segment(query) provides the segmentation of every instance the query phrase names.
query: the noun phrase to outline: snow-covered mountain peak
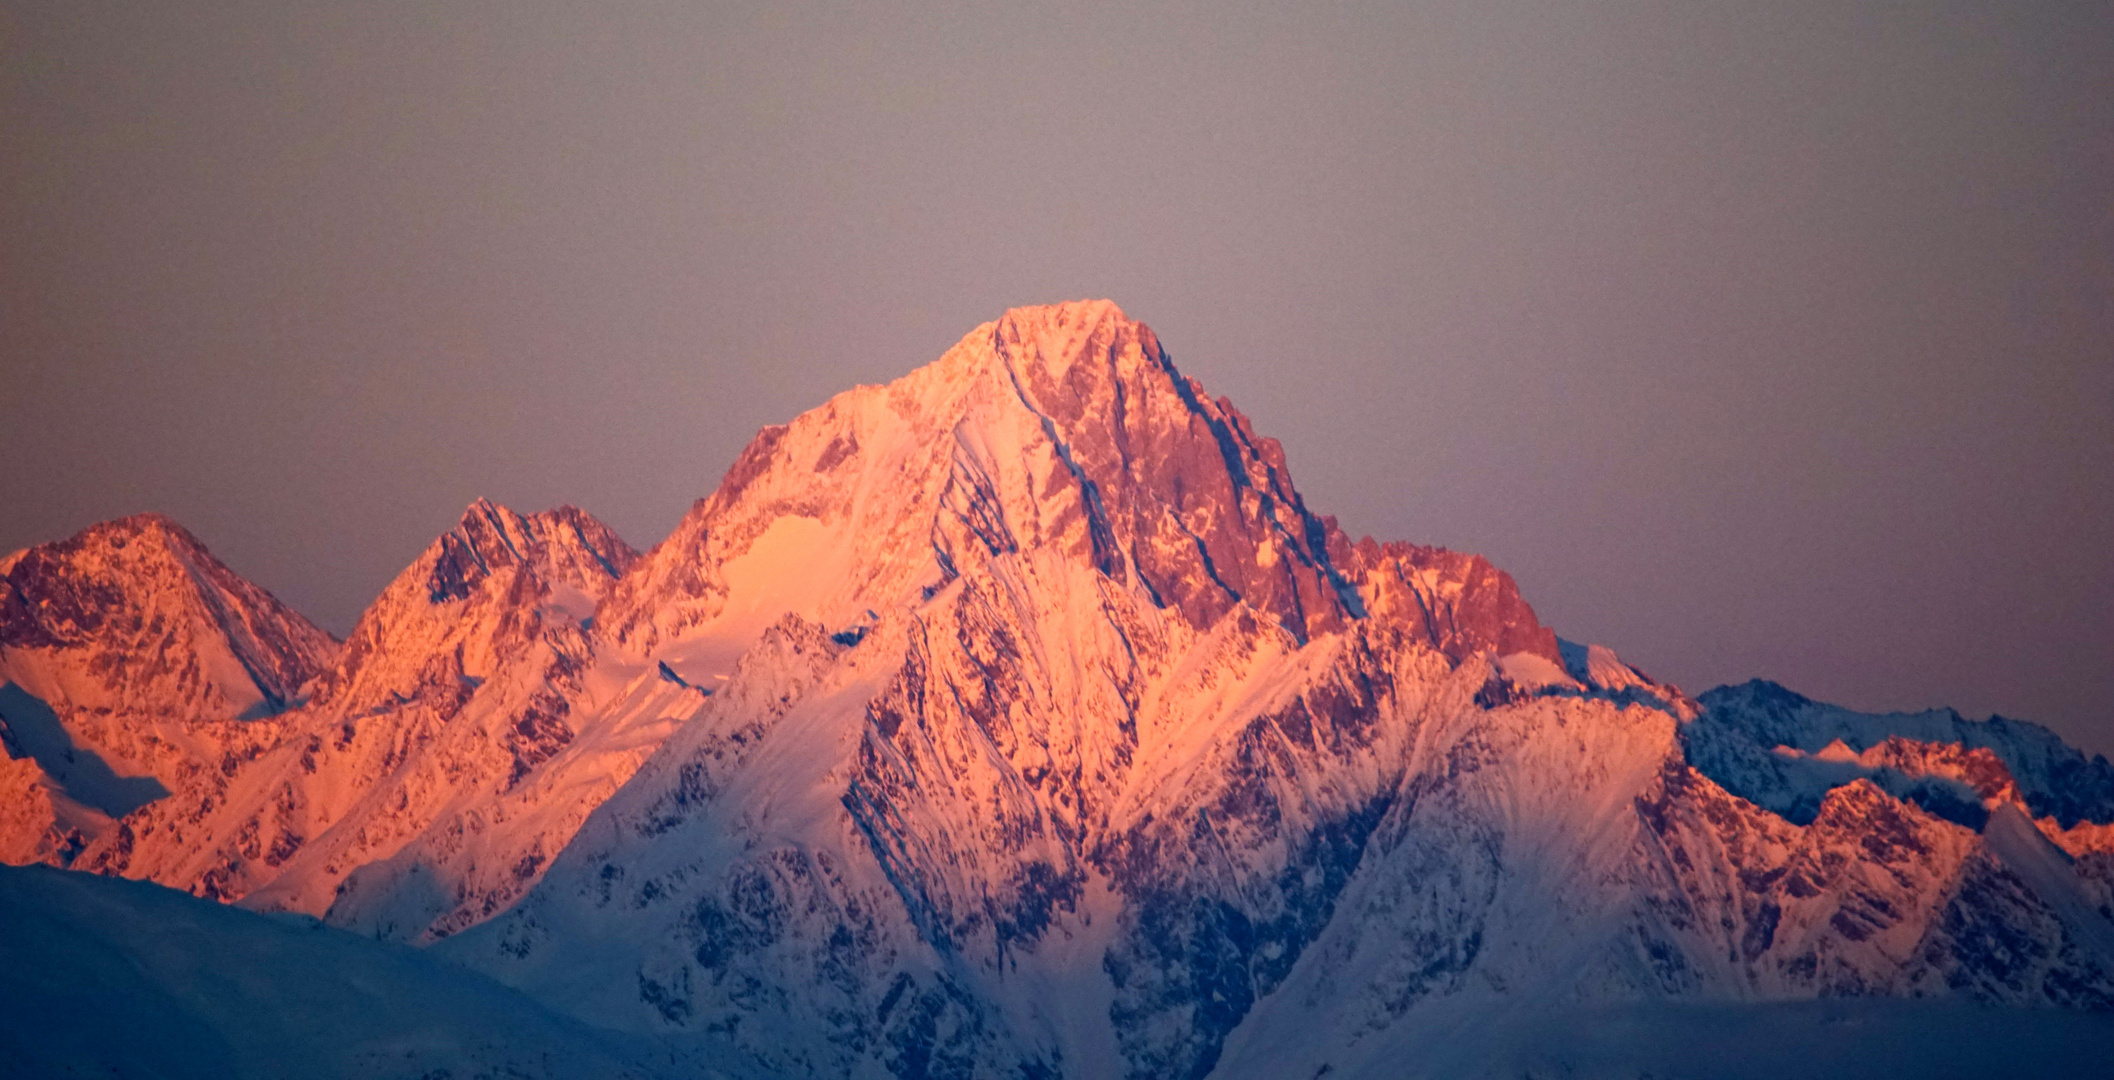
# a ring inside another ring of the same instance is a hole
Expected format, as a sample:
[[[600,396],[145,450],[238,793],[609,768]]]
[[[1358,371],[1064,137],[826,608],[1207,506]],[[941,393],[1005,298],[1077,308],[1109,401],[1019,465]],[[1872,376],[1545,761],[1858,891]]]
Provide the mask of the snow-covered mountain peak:
[[[380,935],[438,935],[489,914],[534,879],[535,868],[565,841],[587,809],[616,787],[699,700],[695,691],[663,682],[636,663],[599,664],[592,620],[598,605],[638,555],[606,526],[573,507],[525,515],[480,499],[395,578],[359,620],[338,664],[316,683],[307,705],[281,718],[276,739],[226,755],[168,799],[127,817],[119,833],[81,853],[84,866],[169,882],[207,897],[321,914]]]
[[[638,560],[638,553],[593,516],[569,506],[526,516],[481,498],[469,506],[457,525],[433,541],[383,592],[356,623],[341,663],[326,681],[324,696],[349,708],[409,697],[458,677],[478,678],[538,636],[543,625],[584,624],[619,577]],[[453,648],[453,670],[442,672],[431,667],[436,658],[449,652]]]
[[[1132,345],[1155,356],[1161,352],[1157,339],[1147,325],[1129,318],[1113,301],[1101,299],[1012,308],[970,336],[986,333],[997,346],[989,355],[1014,362],[1012,374],[1053,385],[1060,384],[1082,363],[1090,364],[1097,353],[1119,352]]]
[[[436,601],[466,597],[476,581],[503,567],[527,565],[548,583],[563,584],[597,596],[636,561],[639,554],[599,520],[571,505],[525,516],[481,497],[468,507],[457,526],[435,540],[434,565],[428,581],[429,593]]]
[[[1022,405],[1036,413],[1104,516],[1116,550],[1095,553],[1103,571],[1120,577],[1124,560],[1158,601],[1178,610],[1200,631],[1241,602],[1269,614],[1300,638],[1338,628],[1362,611],[1362,602],[1343,574],[1350,546],[1332,522],[1310,513],[1293,484],[1280,443],[1256,434],[1249,420],[1224,398],[1212,399],[1199,382],[1179,372],[1148,326],[1128,319],[1111,303],[1100,301],[1013,310],[992,325],[987,343],[973,335],[957,348],[988,349],[993,362],[1006,372]]]
[[[225,759],[269,738],[272,724],[248,722],[289,707],[339,650],[334,639],[219,562],[194,536],[162,515],[144,514],[92,526],[67,540],[35,546],[10,556],[0,574],[0,737],[8,756],[0,761],[0,857],[64,862],[112,830],[113,821],[219,767]]]
[[[66,540],[35,546],[11,556],[0,589],[0,673],[57,707],[66,702],[89,708],[198,719],[223,719],[284,706],[334,655],[338,645],[330,636],[219,562],[191,533],[161,514],[140,514],[94,525]]]
[[[605,622],[625,645],[655,655],[687,640],[747,641],[786,610],[837,627],[937,591],[975,562],[999,559],[1055,560],[1094,572],[1201,631],[1243,604],[1305,639],[1360,615],[1363,602],[1339,565],[1351,549],[1332,522],[1309,512],[1292,483],[1280,445],[1256,435],[1246,417],[1176,369],[1149,328],[1102,301],[1015,309],[969,333],[937,360],[886,386],[858,388],[755,438],[720,483],[619,587]],[[735,645],[693,645],[690,671],[708,679],[724,674]]]

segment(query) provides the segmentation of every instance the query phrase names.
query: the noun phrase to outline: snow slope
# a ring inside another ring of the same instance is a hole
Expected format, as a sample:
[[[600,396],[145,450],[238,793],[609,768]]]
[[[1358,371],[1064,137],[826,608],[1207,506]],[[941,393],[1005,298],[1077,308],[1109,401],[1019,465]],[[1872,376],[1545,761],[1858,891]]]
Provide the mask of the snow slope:
[[[657,1069],[649,1047],[571,1022],[496,984],[407,948],[370,941],[308,921],[273,919],[205,902],[162,887],[40,867],[0,869],[0,1060],[0,1074],[25,1077],[82,1076],[240,1078],[416,1078],[448,1076],[599,1078],[714,1075],[691,1064],[681,1071]]]

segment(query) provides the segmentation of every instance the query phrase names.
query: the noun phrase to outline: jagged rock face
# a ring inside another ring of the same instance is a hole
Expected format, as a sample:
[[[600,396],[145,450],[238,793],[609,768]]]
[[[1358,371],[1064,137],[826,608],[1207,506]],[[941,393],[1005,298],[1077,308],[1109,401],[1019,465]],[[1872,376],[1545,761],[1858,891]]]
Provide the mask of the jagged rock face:
[[[0,570],[0,739],[6,746],[7,822],[0,826],[0,847],[8,861],[69,862],[88,842],[113,833],[114,820],[174,790],[215,784],[228,764],[252,756],[271,741],[276,724],[258,719],[287,707],[338,654],[337,641],[219,562],[190,533],[160,515],[142,515],[96,525],[69,539],[10,555]]]
[[[1501,656],[1524,654],[1542,657],[1560,666],[1564,663],[1554,631],[1541,626],[1511,577],[1480,556],[1406,543],[1379,544],[1367,539],[1356,546],[1350,566],[1361,593],[1370,596],[1373,614],[1407,624],[1424,635],[1435,648],[1457,662],[1481,652]]]
[[[1830,869],[1851,868],[1877,882],[1837,902],[1830,924],[1855,941],[1892,933],[1894,949],[1881,962],[1843,968],[1821,989],[1850,993],[1965,992],[1986,1000],[2107,1009],[2114,996],[2114,798],[2107,797],[2109,768],[2104,758],[2087,759],[2039,726],[1998,718],[1972,722],[1946,709],[1920,714],[1867,715],[1811,701],[1767,682],[1711,690],[1683,736],[1694,767],[1761,806],[1719,792],[1716,822],[1811,821],[1805,833],[1829,833]],[[1787,888],[1799,900],[1826,893],[1813,883],[1822,875],[1747,850],[1735,857],[1748,909],[1745,948],[1768,947],[1787,903],[1771,895]],[[1826,956],[1807,950],[1779,963],[1779,984],[1828,970]],[[1886,871],[1896,888],[1871,873],[1871,863]]]
[[[0,760],[0,861],[12,865],[47,863],[65,866],[87,840],[83,828],[99,832],[108,826],[109,816],[94,809],[67,805],[62,790],[36,761],[26,755],[16,756],[18,748],[10,742]]]
[[[326,677],[318,698],[349,710],[370,709],[394,700],[457,693],[462,679],[482,680],[519,657],[513,652],[538,637],[544,623],[574,625],[591,616],[598,598],[638,559],[637,553],[600,522],[571,506],[525,517],[481,499],[467,510],[458,526],[442,536],[393,581],[362,616],[348,640],[344,660]],[[580,655],[586,648],[575,642],[567,651]],[[438,658],[447,670],[427,666]]]
[[[1131,568],[1158,603],[1178,610],[1193,629],[1203,630],[1240,603],[1269,616],[1300,638],[1340,628],[1360,603],[1332,561],[1348,554],[1341,532],[1308,512],[1294,487],[1278,441],[1255,436],[1249,421],[1225,400],[1211,401],[1197,382],[1176,371],[1148,327],[1125,319],[1112,305],[1080,304],[1016,311],[964,343],[1003,371],[1024,406],[1040,418],[1080,488],[1094,568],[1120,583]]]
[[[1276,441],[1255,438],[1245,418],[1175,371],[1150,330],[1104,302],[1018,310],[971,333],[936,362],[886,387],[863,387],[754,440],[722,482],[620,588],[608,621],[620,640],[651,651],[739,608],[743,582],[738,562],[765,532],[787,519],[815,520],[828,532],[806,569],[825,579],[791,591],[789,607],[832,624],[899,604],[955,575],[974,548],[990,556],[1023,551],[1085,563],[1118,587],[1138,590],[1200,631],[1242,602],[1301,637],[1340,626],[1358,599],[1333,561],[1349,554],[1341,533],[1307,511],[1292,485]]]
[[[1974,832],[1930,815],[1861,779],[1829,792],[1813,822],[1800,828],[1729,802],[1689,772],[1669,772],[1664,789],[1645,805],[1645,816],[1677,867],[1689,870],[1687,904],[1669,903],[1670,923],[1683,930],[1709,936],[1725,955],[1738,958],[1733,977],[1765,995],[1818,994],[1829,996],[1904,992],[1915,986],[1915,956],[1977,845]],[[1696,887],[1725,872],[1738,877],[1737,911],[1722,903],[1720,889]]]

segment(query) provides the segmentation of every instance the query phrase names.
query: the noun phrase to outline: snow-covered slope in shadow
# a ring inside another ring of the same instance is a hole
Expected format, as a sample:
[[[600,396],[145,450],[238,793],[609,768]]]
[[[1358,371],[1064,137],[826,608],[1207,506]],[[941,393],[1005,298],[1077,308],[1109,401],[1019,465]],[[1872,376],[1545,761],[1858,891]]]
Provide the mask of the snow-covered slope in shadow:
[[[650,1048],[551,1013],[514,991],[407,947],[374,942],[306,920],[263,916],[198,899],[158,886],[42,867],[0,867],[0,1074],[14,1076],[406,1078],[492,1076],[586,1080],[672,1076],[650,1057]],[[690,1064],[680,1075],[708,1077],[713,1073]]]
[[[1838,998],[1821,1000],[1741,1003],[1660,1000],[1582,1005],[1518,1001],[1446,1009],[1378,1039],[1336,1048],[1319,1067],[1279,1072],[1266,1057],[1230,1062],[1223,1076],[1412,1080],[1516,1080],[1545,1077],[1569,1080],[1786,1080],[1901,1080],[1907,1078],[2085,1077],[2101,1074],[2114,1040],[2114,1016],[2061,1010],[1994,1008],[1956,1000]]]

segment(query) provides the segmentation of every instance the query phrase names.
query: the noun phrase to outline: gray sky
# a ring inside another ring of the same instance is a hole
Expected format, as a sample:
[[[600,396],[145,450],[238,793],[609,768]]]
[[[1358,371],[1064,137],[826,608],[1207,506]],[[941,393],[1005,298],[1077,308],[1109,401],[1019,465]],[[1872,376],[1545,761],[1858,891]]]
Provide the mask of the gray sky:
[[[5,3],[0,14],[0,550],[58,538],[97,520],[150,508],[172,513],[234,567],[341,634],[378,589],[479,494],[528,510],[574,501],[648,547],[716,480],[748,437],[854,384],[896,378],[1010,305],[1106,295],[1153,325],[1182,367],[1282,439],[1307,500],[1352,531],[1481,551],[1514,573],[1545,620],[1693,690],[1758,675],[1863,708],[1944,705],[2042,720],[2095,751],[2114,745],[2114,4],[1910,3],[960,5],[619,3]]]

